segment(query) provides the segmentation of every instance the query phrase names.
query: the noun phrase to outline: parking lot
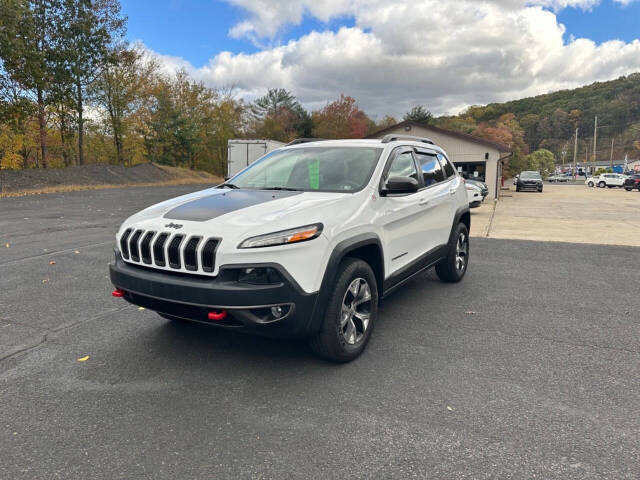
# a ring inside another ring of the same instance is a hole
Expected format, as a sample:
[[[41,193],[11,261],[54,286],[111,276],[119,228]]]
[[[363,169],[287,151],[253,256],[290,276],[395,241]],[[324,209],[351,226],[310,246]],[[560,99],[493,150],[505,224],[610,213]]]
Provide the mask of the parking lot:
[[[469,272],[461,285],[442,284],[432,272],[421,275],[382,303],[380,319],[366,352],[354,362],[340,367],[315,358],[303,343],[246,336],[199,325],[175,324],[111,297],[107,268],[118,224],[128,215],[155,202],[197,189],[191,186],[90,191],[0,199],[0,479],[57,478],[456,478],[631,479],[640,478],[640,303],[637,266],[640,255],[640,193],[546,184],[544,194],[507,192],[495,209],[488,204],[473,212],[474,234]]]
[[[636,191],[629,192],[618,188],[611,189],[590,188],[582,184],[569,185],[545,184],[543,193],[531,192],[516,192],[512,185],[508,191],[502,191],[501,201],[496,204],[487,201],[479,208],[474,210],[473,235],[491,238],[562,242],[615,245],[640,246],[640,194]]]

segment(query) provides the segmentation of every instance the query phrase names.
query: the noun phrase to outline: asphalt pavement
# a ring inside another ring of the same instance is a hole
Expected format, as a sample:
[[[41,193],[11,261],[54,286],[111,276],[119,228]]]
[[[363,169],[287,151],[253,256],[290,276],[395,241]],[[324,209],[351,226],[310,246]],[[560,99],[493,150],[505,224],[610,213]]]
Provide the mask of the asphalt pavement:
[[[442,285],[431,272],[420,276],[383,302],[371,342],[361,359],[340,367],[315,358],[303,342],[263,339],[199,325],[175,324],[112,297],[107,268],[118,224],[128,215],[157,201],[196,189],[192,186],[91,191],[0,199],[0,479],[51,479],[348,478],[541,479],[640,478],[640,298],[638,294],[639,248],[473,238],[469,275],[458,285]]]

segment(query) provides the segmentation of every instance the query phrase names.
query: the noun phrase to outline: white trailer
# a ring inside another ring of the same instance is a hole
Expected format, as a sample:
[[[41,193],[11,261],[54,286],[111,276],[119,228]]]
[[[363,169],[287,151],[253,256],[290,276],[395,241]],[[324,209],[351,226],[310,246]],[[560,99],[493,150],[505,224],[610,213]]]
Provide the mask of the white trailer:
[[[268,153],[285,145],[284,143],[272,140],[260,139],[228,139],[227,174],[228,177],[232,177],[258,159]]]

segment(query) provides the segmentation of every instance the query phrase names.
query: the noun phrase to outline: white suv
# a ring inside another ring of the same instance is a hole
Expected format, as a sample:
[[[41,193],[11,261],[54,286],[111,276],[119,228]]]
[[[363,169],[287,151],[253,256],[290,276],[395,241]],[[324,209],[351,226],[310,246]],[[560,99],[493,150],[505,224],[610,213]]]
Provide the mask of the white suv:
[[[591,187],[596,186],[602,188],[606,187],[610,188],[617,187],[622,187],[627,176],[621,174],[615,173],[606,173],[600,175],[596,177],[590,177],[585,180],[585,184]]]
[[[323,357],[340,362],[352,360],[364,350],[377,319],[379,300],[419,273],[433,266],[442,281],[460,282],[468,267],[470,215],[465,185],[443,150],[429,140],[404,136],[388,136],[381,140],[342,140],[299,143],[273,151],[221,185],[156,204],[126,219],[117,234],[116,261],[109,266],[115,295],[174,320],[188,320],[273,336],[302,336],[310,338],[312,349]]]

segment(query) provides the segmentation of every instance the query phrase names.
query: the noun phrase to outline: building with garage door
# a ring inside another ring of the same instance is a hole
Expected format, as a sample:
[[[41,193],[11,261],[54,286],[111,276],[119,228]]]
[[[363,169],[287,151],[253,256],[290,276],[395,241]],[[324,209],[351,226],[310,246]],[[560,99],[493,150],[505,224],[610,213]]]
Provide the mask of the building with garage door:
[[[467,178],[482,180],[489,186],[489,198],[498,198],[499,193],[502,182],[503,168],[511,155],[511,151],[509,147],[471,135],[448,130],[433,126],[410,121],[405,121],[374,133],[367,138],[381,138],[389,134],[398,134],[429,138],[437,145],[443,148],[460,173]]]

